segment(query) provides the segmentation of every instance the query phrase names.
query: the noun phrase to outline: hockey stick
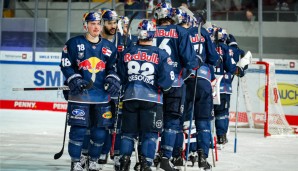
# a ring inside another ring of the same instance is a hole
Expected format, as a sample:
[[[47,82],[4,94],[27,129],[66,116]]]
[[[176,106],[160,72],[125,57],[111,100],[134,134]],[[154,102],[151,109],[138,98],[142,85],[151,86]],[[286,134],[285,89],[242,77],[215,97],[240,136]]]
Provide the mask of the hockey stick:
[[[118,103],[117,108],[115,111],[116,111],[115,116],[116,114],[115,118],[116,116],[115,120],[114,129],[112,136],[112,144],[110,152],[110,156],[114,156],[114,151],[116,138],[117,132],[118,120],[119,108],[121,96],[122,86],[121,86],[119,91],[118,100],[117,98]]]
[[[67,123],[68,113],[66,113],[65,124],[64,133],[63,142],[62,149],[59,151],[61,152],[59,152],[54,155],[54,159],[56,160],[60,158],[63,154],[65,141],[67,127]]]
[[[61,86],[63,87],[36,87],[20,88],[12,88],[12,91],[40,91],[55,90],[69,90],[69,87],[65,86]],[[90,82],[89,81],[88,85],[85,86],[84,89],[89,89],[93,87],[93,83],[94,83],[91,79]]]
[[[193,101],[191,114],[190,119],[190,124],[188,132],[188,136],[187,145],[186,152],[185,156],[186,160],[184,167],[184,171],[188,170],[187,169],[187,164],[189,152],[190,144],[190,136],[192,127],[192,123],[194,112],[195,100],[196,96],[197,82],[197,72],[198,72],[196,69],[195,76],[195,85],[194,92]]]
[[[192,109],[190,119],[190,124],[188,134],[188,140],[187,145],[186,152],[185,156],[186,160],[184,168],[184,171],[188,170],[187,169],[187,164],[189,152],[190,144],[190,136],[192,127],[192,123],[194,112],[195,101],[196,97],[197,81],[198,80],[197,77],[198,69],[196,69],[195,76],[195,84],[193,100]],[[200,42],[201,36],[201,23],[199,23],[198,30],[198,39]],[[196,52],[200,53],[200,46],[198,46],[198,51]]]
[[[214,144],[213,140],[212,127],[211,129],[212,125],[211,127],[212,121],[210,121],[210,131],[211,141],[211,145],[212,149],[211,147],[212,151],[212,154],[213,166],[216,167],[215,164],[214,150]]]
[[[235,128],[235,132],[234,147],[234,153],[238,152],[237,151],[237,132],[238,118],[238,111],[239,99],[238,95],[239,97],[239,82],[240,78],[238,76],[237,87],[237,91],[236,106],[236,115]]]
[[[127,27],[128,30],[126,34],[125,33],[124,42],[124,50],[127,46],[128,36],[131,24],[134,19],[138,14],[140,12],[136,11],[135,14],[134,12],[130,19],[128,25],[128,29]]]

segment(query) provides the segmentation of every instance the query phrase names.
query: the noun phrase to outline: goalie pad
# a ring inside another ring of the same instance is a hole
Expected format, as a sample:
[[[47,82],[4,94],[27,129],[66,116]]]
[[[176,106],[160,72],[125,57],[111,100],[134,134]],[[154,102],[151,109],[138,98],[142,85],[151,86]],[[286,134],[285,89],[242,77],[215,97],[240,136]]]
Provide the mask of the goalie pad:
[[[212,81],[211,85],[212,83],[212,88],[213,104],[216,105],[220,105],[221,101],[220,103],[220,83],[223,77],[223,75],[216,75],[216,79],[213,81]]]
[[[243,58],[241,58],[237,64],[237,66],[241,68],[245,68],[245,66],[249,65],[251,63],[252,59],[252,55],[250,51],[248,51]]]

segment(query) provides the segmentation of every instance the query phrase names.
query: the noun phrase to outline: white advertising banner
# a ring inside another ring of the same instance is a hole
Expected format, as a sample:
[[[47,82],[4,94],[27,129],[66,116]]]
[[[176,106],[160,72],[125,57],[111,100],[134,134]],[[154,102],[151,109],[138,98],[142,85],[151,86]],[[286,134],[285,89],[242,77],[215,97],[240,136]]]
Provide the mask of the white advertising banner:
[[[27,52],[23,51],[25,52],[19,51],[0,51],[0,60],[5,61],[14,61],[29,62],[33,61],[33,56],[32,52]]]
[[[36,52],[35,57],[35,61],[38,62],[60,62],[61,58],[62,52]]]

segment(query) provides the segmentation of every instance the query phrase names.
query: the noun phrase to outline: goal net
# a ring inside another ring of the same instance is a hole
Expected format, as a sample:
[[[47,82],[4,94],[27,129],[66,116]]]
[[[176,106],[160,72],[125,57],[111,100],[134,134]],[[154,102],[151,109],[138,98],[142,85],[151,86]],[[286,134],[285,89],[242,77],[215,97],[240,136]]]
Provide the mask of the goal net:
[[[249,65],[249,69],[247,71],[245,76],[241,78],[235,77],[233,83],[233,93],[231,97],[230,108],[230,126],[235,126],[236,118],[238,118],[237,127],[244,127],[254,129],[264,129],[264,136],[294,135],[294,130],[288,123],[285,117],[281,103],[275,75],[275,67],[274,63],[259,61]],[[237,84],[239,80],[238,103],[237,105]]]

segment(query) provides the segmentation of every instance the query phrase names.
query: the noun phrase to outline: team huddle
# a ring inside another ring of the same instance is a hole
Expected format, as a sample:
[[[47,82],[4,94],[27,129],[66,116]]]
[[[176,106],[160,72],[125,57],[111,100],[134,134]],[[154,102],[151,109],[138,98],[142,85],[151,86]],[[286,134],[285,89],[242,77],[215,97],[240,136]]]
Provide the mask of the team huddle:
[[[137,36],[130,34],[130,23],[128,18],[123,16],[119,17],[114,10],[106,9],[96,12],[85,13],[83,17],[83,27],[86,35],[77,36],[70,39],[64,45],[60,66],[69,90],[63,92],[68,104],[68,125],[70,125],[68,151],[71,158],[71,171],[81,171],[85,170],[94,171],[102,170],[102,166],[107,163],[108,155],[114,162],[114,170],[119,171],[130,171],[132,151],[135,151],[137,160],[134,170],[151,171],[154,164],[158,170],[175,171],[189,159],[198,166],[200,170],[212,170],[212,166],[207,161],[210,146],[213,140],[211,133],[211,122],[214,118],[217,140],[217,144],[223,145],[228,142],[226,135],[229,123],[229,110],[230,96],[232,92],[232,81],[234,76],[243,77],[248,64],[243,58],[245,52],[238,48],[235,38],[224,29],[207,22],[202,14],[195,14],[183,7],[174,8],[168,3],[158,3],[154,10],[154,19],[142,20],[138,25]],[[192,136],[197,141],[189,143],[184,149],[184,141]],[[220,97],[220,103],[214,105],[213,100],[214,95]],[[195,131],[192,135],[188,135],[192,126]],[[216,84],[220,84],[220,89],[216,90]],[[191,124],[194,119],[194,125]]]

